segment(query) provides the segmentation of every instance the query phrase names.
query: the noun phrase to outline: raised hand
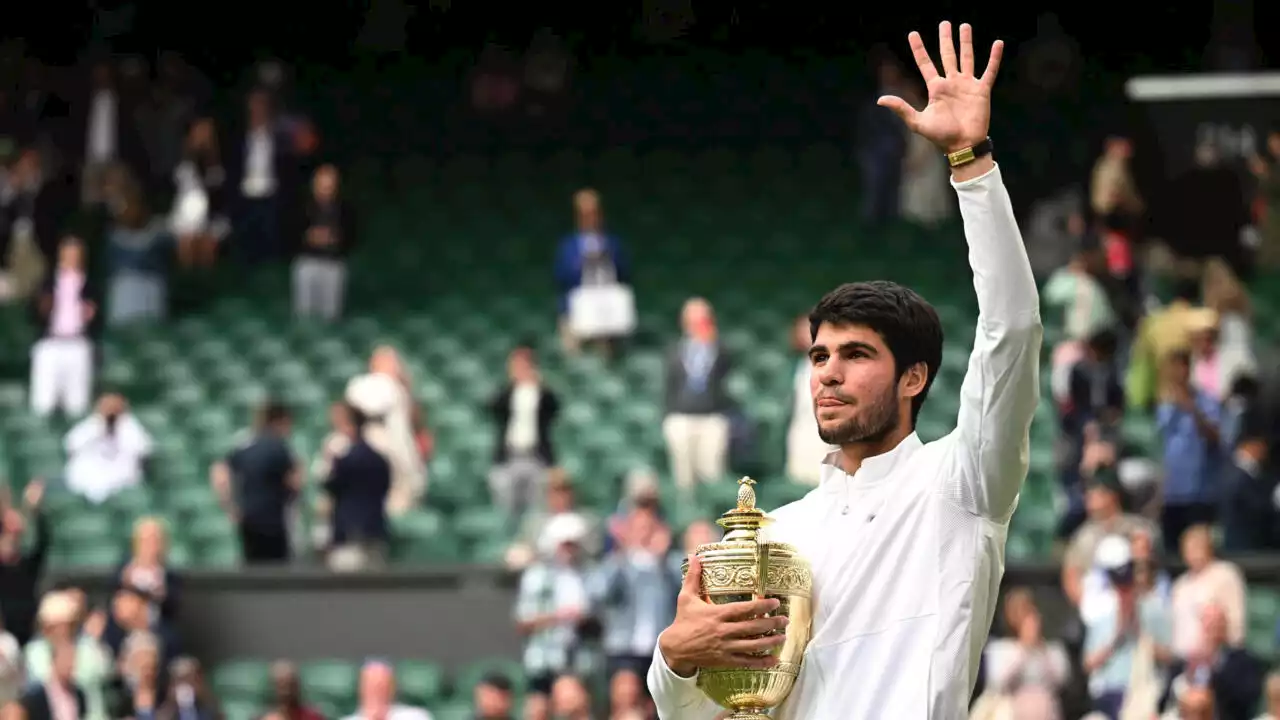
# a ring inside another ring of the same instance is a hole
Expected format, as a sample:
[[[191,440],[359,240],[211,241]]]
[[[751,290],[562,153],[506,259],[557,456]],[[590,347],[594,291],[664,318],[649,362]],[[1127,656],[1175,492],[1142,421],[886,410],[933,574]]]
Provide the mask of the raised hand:
[[[950,153],[977,145],[988,136],[991,90],[997,75],[1003,50],[1003,43],[998,40],[994,43],[984,72],[980,78],[975,74],[972,29],[967,23],[960,26],[960,53],[957,59],[951,23],[944,21],[939,25],[939,42],[943,73],[938,73],[918,32],[909,33],[909,44],[927,88],[928,102],[924,111],[918,111],[900,97],[886,96],[878,98],[878,104],[895,112],[912,131],[931,141],[944,152]]]
[[[702,668],[768,668],[778,663],[775,656],[758,654],[773,649],[785,643],[785,635],[773,632],[782,629],[787,625],[787,617],[767,617],[780,606],[776,599],[762,599],[719,605],[708,602],[702,596],[700,562],[696,555],[690,558],[689,568],[678,597],[675,621],[659,637],[660,650],[669,667],[678,675],[688,677]]]

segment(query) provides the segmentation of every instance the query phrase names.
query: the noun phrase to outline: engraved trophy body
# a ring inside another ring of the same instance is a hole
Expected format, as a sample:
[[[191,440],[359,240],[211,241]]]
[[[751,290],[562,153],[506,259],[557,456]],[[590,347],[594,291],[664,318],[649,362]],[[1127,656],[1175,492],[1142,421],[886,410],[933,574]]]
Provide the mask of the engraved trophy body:
[[[804,652],[811,636],[812,608],[812,573],[810,567],[793,546],[762,540],[760,530],[772,521],[765,513],[757,508],[753,479],[745,477],[739,483],[736,508],[724,514],[717,523],[727,531],[722,541],[700,546],[696,552],[701,561],[704,599],[717,605],[769,597],[780,601],[779,608],[772,614],[788,616],[785,644],[770,651],[779,661],[769,669],[701,668],[697,682],[699,689],[720,706],[733,711],[728,720],[768,720],[766,712],[782,703],[790,693],[798,677]]]

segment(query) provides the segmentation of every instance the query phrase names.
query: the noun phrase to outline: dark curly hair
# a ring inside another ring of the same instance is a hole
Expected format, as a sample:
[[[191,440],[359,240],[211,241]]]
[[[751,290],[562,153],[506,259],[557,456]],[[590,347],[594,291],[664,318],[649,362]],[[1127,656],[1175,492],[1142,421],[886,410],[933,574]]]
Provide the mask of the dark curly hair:
[[[876,332],[882,339],[894,357],[897,380],[908,369],[919,363],[925,363],[927,375],[923,390],[912,400],[911,423],[914,429],[920,411],[940,366],[943,346],[943,332],[941,322],[935,308],[913,290],[889,281],[870,281],[843,284],[826,294],[813,309],[809,316],[811,339],[816,339],[819,327],[825,322],[834,326],[864,326]]]

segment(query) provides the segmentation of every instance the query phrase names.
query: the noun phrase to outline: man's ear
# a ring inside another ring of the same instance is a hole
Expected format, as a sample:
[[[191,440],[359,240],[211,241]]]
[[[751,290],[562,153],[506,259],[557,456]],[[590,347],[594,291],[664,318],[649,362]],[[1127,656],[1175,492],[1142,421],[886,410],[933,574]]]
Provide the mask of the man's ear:
[[[909,398],[913,398],[919,395],[924,391],[928,377],[928,371],[925,363],[920,362],[907,369],[903,374],[900,380],[900,391],[903,397]]]

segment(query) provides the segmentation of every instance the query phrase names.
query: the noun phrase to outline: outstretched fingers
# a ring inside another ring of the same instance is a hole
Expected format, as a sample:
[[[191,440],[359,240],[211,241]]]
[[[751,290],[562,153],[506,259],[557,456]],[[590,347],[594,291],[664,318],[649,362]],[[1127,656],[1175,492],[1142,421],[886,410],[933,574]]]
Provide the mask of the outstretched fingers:
[[[967,23],[962,23],[959,29],[960,43],[960,72],[964,75],[973,76],[975,71],[972,27]]]
[[[993,86],[998,74],[1003,53],[1004,44],[1002,40],[997,40],[993,44],[987,66],[981,79],[984,85],[989,88]]]
[[[958,71],[957,59],[952,28],[950,21],[942,21],[939,26],[939,48],[944,74],[949,77],[955,75]]]
[[[908,128],[914,129],[918,120],[919,112],[903,99],[896,96],[881,96],[877,101],[878,105],[886,108],[892,111],[901,118]]]
[[[926,84],[939,76],[920,35],[918,32],[913,31],[909,34],[908,39],[911,50],[922,77]]]

